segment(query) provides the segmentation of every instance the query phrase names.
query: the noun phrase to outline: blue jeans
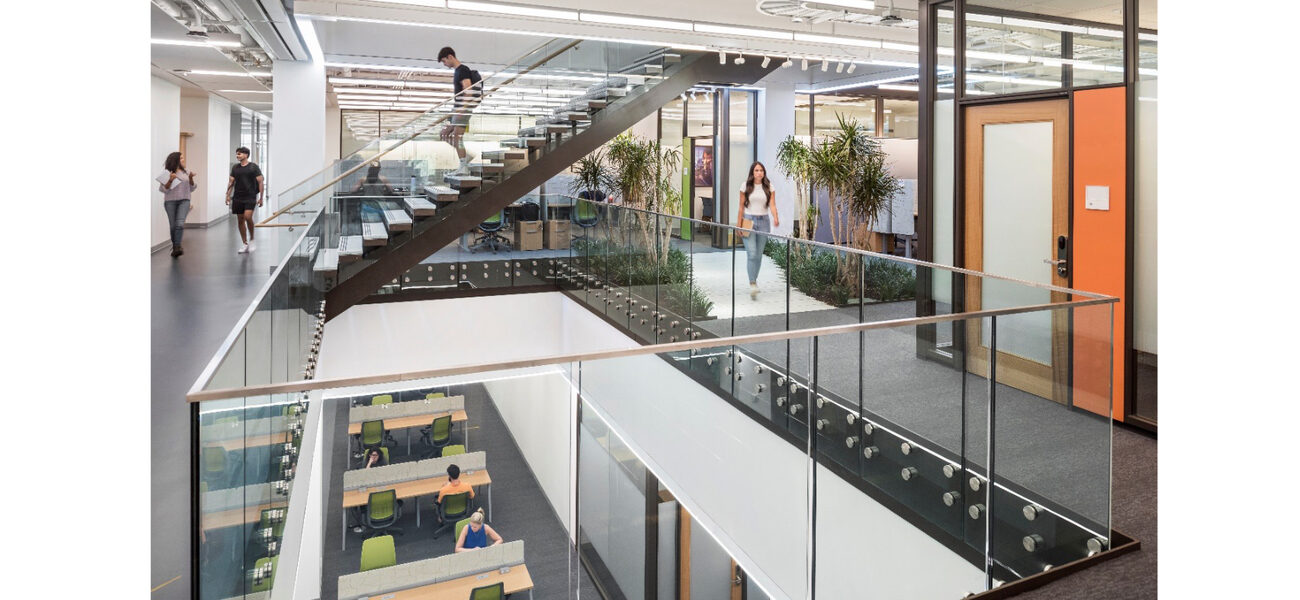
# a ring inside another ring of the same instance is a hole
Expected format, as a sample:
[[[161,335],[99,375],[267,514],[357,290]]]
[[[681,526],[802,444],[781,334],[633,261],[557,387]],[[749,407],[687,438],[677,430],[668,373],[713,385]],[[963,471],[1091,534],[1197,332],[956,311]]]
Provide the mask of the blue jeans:
[[[170,230],[171,242],[174,246],[181,244],[184,223],[190,208],[190,200],[172,200],[164,202],[164,207],[167,217]]]
[[[752,215],[746,214],[744,217],[753,221],[753,231],[742,240],[747,253],[747,268],[750,283],[756,282],[762,260],[767,237],[756,232],[771,232],[771,226],[770,215]]]

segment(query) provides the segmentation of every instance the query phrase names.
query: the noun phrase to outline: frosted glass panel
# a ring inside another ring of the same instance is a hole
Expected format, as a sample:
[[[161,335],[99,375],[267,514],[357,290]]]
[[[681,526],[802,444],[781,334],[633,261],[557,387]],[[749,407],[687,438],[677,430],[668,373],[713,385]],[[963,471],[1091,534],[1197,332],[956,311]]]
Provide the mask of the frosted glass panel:
[[[1137,81],[1136,122],[1137,126],[1135,154],[1136,170],[1135,228],[1134,325],[1134,348],[1153,354],[1158,353],[1156,308],[1157,304],[1157,139],[1158,80]]]
[[[933,190],[933,263],[953,266],[953,195],[954,147],[953,138],[954,100],[943,100],[934,102],[934,143],[932,147],[934,155]],[[947,305],[951,304],[952,277],[937,271],[933,281],[933,294],[936,301]]]
[[[983,216],[983,264],[985,272],[1037,283],[1050,284],[1053,271],[1043,260],[1053,258],[1052,205],[1053,124],[1049,122],[987,124],[984,129]],[[1051,314],[1043,311],[1030,314],[999,327],[998,350],[1045,364],[1051,364]],[[1049,303],[1051,292],[1008,282],[985,280],[982,287],[982,307],[988,309]],[[983,328],[984,345],[989,344],[990,328]]]

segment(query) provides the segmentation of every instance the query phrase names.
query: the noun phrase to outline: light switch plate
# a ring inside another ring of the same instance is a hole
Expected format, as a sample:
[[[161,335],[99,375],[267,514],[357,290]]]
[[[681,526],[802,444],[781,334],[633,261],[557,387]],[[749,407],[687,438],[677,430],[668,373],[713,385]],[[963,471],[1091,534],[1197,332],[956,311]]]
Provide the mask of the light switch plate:
[[[1109,186],[1090,186],[1086,186],[1085,203],[1086,210],[1094,210],[1109,211]]]

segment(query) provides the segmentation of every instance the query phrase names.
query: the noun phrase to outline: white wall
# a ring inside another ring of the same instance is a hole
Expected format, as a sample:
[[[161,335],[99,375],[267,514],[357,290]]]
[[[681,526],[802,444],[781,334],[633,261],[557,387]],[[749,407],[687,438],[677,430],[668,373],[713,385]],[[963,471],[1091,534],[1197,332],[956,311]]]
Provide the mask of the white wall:
[[[312,57],[311,61],[275,61],[272,72],[275,85],[272,96],[275,138],[269,149],[272,154],[271,170],[265,174],[267,185],[273,196],[287,190],[321,170],[326,165],[326,117],[325,113],[326,97],[325,67],[311,22],[298,18],[298,25]]]
[[[795,185],[780,169],[777,162],[777,147],[786,137],[794,134],[795,119],[794,102],[794,82],[768,82],[764,91],[759,94],[758,119],[758,160],[766,166],[777,198],[777,208],[781,217],[781,225],[773,229],[775,234],[792,235],[794,219],[801,218],[795,211]]]
[[[1136,350],[1158,354],[1157,303],[1158,258],[1157,245],[1157,144],[1158,80],[1146,80],[1137,82],[1135,158],[1136,162],[1134,224],[1134,292],[1132,301],[1134,306],[1133,342]]]
[[[571,450],[573,446],[576,399],[573,387],[561,373],[553,372],[549,374],[487,381],[484,385],[534,475],[537,479],[548,502],[567,531],[573,536],[570,498],[572,494]]]
[[[191,219],[196,222],[210,223],[227,215],[229,210],[224,203],[224,196],[227,185],[230,165],[234,162],[230,136],[231,104],[215,96],[208,96],[208,118],[207,163],[199,181],[200,189],[205,191],[206,198],[200,219]],[[197,168],[197,163],[191,163]]]
[[[775,597],[804,598],[806,573],[803,543],[807,535],[806,521],[790,516],[806,509],[808,462],[804,454],[655,356],[643,356],[583,364],[581,383],[584,396],[693,515],[698,525],[707,529],[754,580]],[[818,596],[833,598],[955,598],[982,586],[983,572],[832,474],[819,470]],[[885,544],[863,543],[868,539],[889,541]]]
[[[167,155],[179,149],[180,117],[180,87],[157,77],[151,77],[151,142],[147,180],[149,184],[149,204],[151,220],[151,247],[170,244],[170,234],[165,213],[163,209],[163,194],[158,191],[159,183],[153,179],[164,171],[163,165]]]
[[[341,112],[337,105],[326,106],[325,117],[325,159],[327,162],[337,160],[341,158]]]
[[[199,95],[183,95],[180,100],[180,123],[181,131],[193,134],[186,141],[186,163],[188,168],[197,174],[196,179],[198,186],[191,194],[191,209],[186,223],[203,223],[208,220],[207,199],[210,193],[208,179],[211,174],[207,167],[209,163],[209,142],[214,132],[209,127],[209,102],[206,93],[187,90],[186,94],[195,93]]]

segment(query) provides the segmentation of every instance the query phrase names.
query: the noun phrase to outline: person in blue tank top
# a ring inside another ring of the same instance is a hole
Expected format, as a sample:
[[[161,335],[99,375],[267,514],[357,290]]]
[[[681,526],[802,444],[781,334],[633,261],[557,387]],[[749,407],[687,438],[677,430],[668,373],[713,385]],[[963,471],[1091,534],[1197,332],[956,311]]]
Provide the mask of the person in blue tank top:
[[[497,545],[504,543],[502,539],[491,527],[484,523],[484,510],[480,508],[469,517],[469,523],[462,529],[455,548],[456,553],[489,546],[488,537],[492,540],[491,545]]]

